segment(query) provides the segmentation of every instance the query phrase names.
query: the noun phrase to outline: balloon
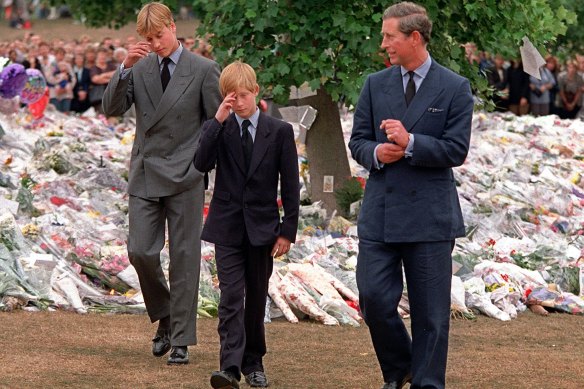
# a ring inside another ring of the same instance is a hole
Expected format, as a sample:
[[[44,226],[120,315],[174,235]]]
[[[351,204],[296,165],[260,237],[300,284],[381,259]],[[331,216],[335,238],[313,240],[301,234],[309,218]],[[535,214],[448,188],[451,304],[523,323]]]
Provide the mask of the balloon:
[[[15,98],[9,99],[0,98],[0,112],[7,115],[12,114],[18,111],[20,105],[18,97],[13,97]]]
[[[42,73],[37,69],[30,68],[25,70],[28,77],[25,85],[20,94],[21,100],[23,104],[29,104],[37,102],[44,95],[46,86],[46,82],[44,77]]]
[[[19,64],[10,64],[2,69],[0,73],[0,97],[7,99],[10,99],[20,94],[28,78],[25,69],[23,65]]]
[[[48,105],[49,99],[48,92],[48,88],[45,94],[44,92],[39,99],[32,103],[28,103],[28,109],[31,114],[32,114],[33,118],[37,120],[42,118],[47,105]]]

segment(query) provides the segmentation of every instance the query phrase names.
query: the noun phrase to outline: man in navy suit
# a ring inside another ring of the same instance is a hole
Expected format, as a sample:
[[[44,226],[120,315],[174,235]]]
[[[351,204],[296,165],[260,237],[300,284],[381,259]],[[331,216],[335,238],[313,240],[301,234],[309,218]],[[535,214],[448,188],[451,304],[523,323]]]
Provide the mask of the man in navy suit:
[[[250,387],[268,387],[262,359],[266,352],[264,317],[269,279],[273,269],[273,257],[285,254],[295,240],[299,213],[299,177],[297,155],[292,125],[261,113],[256,104],[259,89],[254,71],[249,65],[236,61],[224,69],[219,80],[220,89],[224,99],[214,118],[204,123],[199,147],[196,153],[195,168],[206,173],[216,167],[215,185],[208,215],[201,238],[215,244],[217,271],[221,293],[219,306],[220,370],[213,372],[210,381],[213,388],[239,388],[241,373]],[[280,218],[277,199],[279,181],[284,216]]]
[[[413,388],[444,388],[450,314],[451,256],[455,238],[465,235],[465,231],[452,168],[463,163],[467,155],[470,141],[473,101],[468,80],[443,67],[431,58],[426,47],[430,39],[432,24],[424,8],[408,1],[390,6],[383,14],[382,47],[387,53],[393,66],[368,77],[362,90],[356,110],[349,147],[355,160],[368,169],[370,173],[358,222],[359,248],[357,279],[362,313],[369,328],[385,383],[384,388],[400,388],[410,381]],[[402,263],[404,267],[411,313],[411,339],[397,311],[403,287]]]

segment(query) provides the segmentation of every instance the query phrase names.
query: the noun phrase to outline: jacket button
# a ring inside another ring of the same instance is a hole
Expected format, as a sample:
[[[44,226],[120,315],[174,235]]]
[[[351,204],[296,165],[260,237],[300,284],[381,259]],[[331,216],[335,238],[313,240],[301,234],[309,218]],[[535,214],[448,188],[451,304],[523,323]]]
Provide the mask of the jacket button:
[[[247,209],[248,209],[248,207],[247,203],[244,203],[244,208]]]

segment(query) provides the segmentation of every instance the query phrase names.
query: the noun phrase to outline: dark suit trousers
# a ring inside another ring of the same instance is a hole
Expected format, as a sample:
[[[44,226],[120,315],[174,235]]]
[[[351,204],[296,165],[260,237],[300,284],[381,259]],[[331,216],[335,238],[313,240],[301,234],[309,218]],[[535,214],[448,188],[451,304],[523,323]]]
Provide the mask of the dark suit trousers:
[[[172,196],[162,197],[157,202],[130,195],[129,204],[129,228],[128,251],[130,261],[136,268],[149,318],[154,322],[170,315],[171,327],[171,346],[183,346],[196,344],[196,321],[199,279],[201,245],[200,240],[200,231],[202,223],[203,192],[202,181],[197,187]],[[160,253],[165,243],[165,227],[168,223],[169,257],[169,284],[167,284],[160,262]]]
[[[262,359],[266,352],[264,320],[269,278],[273,269],[273,259],[271,255],[272,245],[260,246],[251,246],[245,233],[244,245],[240,246],[229,246],[215,245],[217,270],[221,294],[218,313],[219,319],[218,332],[220,336],[220,369],[232,371],[238,378],[242,372],[245,376],[255,371],[264,371]]]
[[[358,263],[356,276],[360,299],[360,305],[365,321],[369,327],[372,340],[385,382],[400,380],[411,370],[413,376],[412,388],[444,388],[448,346],[448,337],[450,317],[450,294],[452,271],[451,253],[454,241],[411,243],[387,243],[360,239]],[[397,309],[402,294],[403,286],[402,262],[405,272],[410,308],[412,337],[410,337]]]

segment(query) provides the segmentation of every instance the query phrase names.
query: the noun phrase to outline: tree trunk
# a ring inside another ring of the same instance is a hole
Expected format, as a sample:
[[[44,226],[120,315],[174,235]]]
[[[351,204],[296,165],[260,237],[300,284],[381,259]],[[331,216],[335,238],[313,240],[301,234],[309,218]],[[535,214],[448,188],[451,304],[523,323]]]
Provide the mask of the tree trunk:
[[[334,194],[351,175],[346,148],[343,136],[338,105],[322,87],[315,96],[311,96],[296,100],[290,103],[297,106],[310,105],[318,111],[316,118],[306,137],[306,148],[309,167],[310,182],[311,186],[310,197],[313,202],[322,201],[324,207],[327,211],[327,217],[331,216],[333,211],[339,209]],[[334,182],[333,187],[334,192],[325,192],[324,176],[332,176]]]

